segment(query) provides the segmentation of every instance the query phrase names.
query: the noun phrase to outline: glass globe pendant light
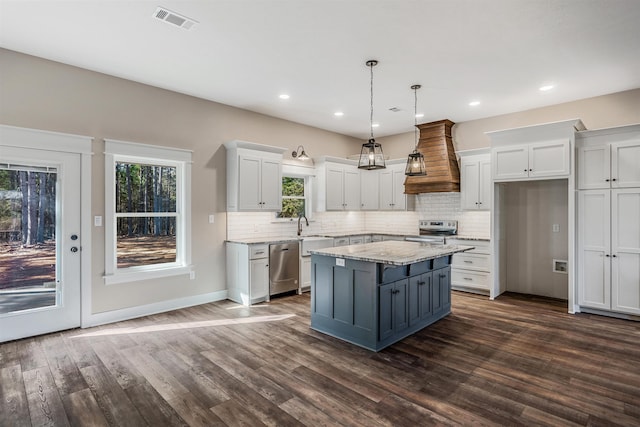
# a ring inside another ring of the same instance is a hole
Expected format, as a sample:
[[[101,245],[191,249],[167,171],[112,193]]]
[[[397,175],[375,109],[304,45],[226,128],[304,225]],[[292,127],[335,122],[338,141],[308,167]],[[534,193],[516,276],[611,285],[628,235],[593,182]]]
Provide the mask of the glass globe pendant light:
[[[359,159],[358,168],[368,170],[382,169],[386,168],[384,156],[381,144],[375,142],[373,131],[373,67],[378,64],[378,60],[370,60],[366,62],[366,66],[370,67],[370,139],[362,145],[362,147]]]
[[[408,156],[405,172],[405,176],[425,176],[427,175],[424,158],[423,154],[417,150],[419,139],[417,124],[417,90],[421,88],[421,85],[412,85],[411,87],[414,91],[414,150]]]

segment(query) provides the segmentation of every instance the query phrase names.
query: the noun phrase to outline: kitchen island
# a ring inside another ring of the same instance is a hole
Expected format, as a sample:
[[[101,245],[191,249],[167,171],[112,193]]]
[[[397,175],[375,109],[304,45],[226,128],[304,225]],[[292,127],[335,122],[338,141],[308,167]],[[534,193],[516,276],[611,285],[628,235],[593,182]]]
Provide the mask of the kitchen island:
[[[474,246],[451,245],[433,246],[415,242],[397,241],[387,241],[366,244],[337,247],[311,251],[312,257],[311,312],[311,328],[370,350],[378,351],[443,318],[451,312],[451,256],[455,253],[471,250]]]

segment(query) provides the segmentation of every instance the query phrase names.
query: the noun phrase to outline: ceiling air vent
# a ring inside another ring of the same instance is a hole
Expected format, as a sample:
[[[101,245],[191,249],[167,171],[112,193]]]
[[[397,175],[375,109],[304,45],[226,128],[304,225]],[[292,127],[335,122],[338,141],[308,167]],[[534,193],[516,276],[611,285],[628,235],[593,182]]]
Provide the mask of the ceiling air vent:
[[[162,7],[158,7],[154,13],[154,17],[160,20],[178,27],[189,30],[197,24],[197,21],[171,11],[167,9]]]

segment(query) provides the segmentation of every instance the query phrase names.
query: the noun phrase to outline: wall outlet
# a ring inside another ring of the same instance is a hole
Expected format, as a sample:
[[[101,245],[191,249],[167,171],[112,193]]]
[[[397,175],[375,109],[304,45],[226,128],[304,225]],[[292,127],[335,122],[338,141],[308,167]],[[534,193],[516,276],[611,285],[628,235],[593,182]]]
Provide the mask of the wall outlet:
[[[102,216],[94,216],[94,226],[97,227],[101,227],[102,225]]]
[[[560,231],[560,227],[559,224],[553,224],[552,227],[552,232],[557,233]]]
[[[194,271],[190,271],[190,280],[195,280],[196,276],[196,272]]]
[[[208,222],[211,224],[213,224],[215,220],[215,218],[213,214],[210,214],[208,217]]]

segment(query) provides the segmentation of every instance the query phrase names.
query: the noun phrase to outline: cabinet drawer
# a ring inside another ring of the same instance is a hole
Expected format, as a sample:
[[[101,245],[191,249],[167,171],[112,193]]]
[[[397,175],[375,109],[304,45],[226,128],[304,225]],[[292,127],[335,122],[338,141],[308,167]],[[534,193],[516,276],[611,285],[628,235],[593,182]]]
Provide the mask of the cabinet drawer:
[[[334,247],[343,246],[349,245],[349,237],[346,237],[342,238],[334,238]]]
[[[453,255],[452,266],[463,268],[477,269],[481,270],[490,271],[490,256],[485,254],[478,254],[470,253],[464,252],[466,253],[458,253]]]
[[[249,250],[249,258],[252,259],[257,259],[264,258],[268,257],[269,254],[268,245],[250,245]]]
[[[459,286],[464,287],[484,289],[489,290],[489,274],[487,273],[477,272],[452,268],[451,279],[452,286]]]
[[[473,246],[475,248],[472,250],[464,253],[475,253],[490,254],[490,241],[484,240],[470,240],[464,239],[446,238],[446,244],[459,245],[469,246]]]
[[[364,237],[362,236],[355,236],[349,238],[349,244],[352,245],[359,244],[363,244],[364,242]]]

